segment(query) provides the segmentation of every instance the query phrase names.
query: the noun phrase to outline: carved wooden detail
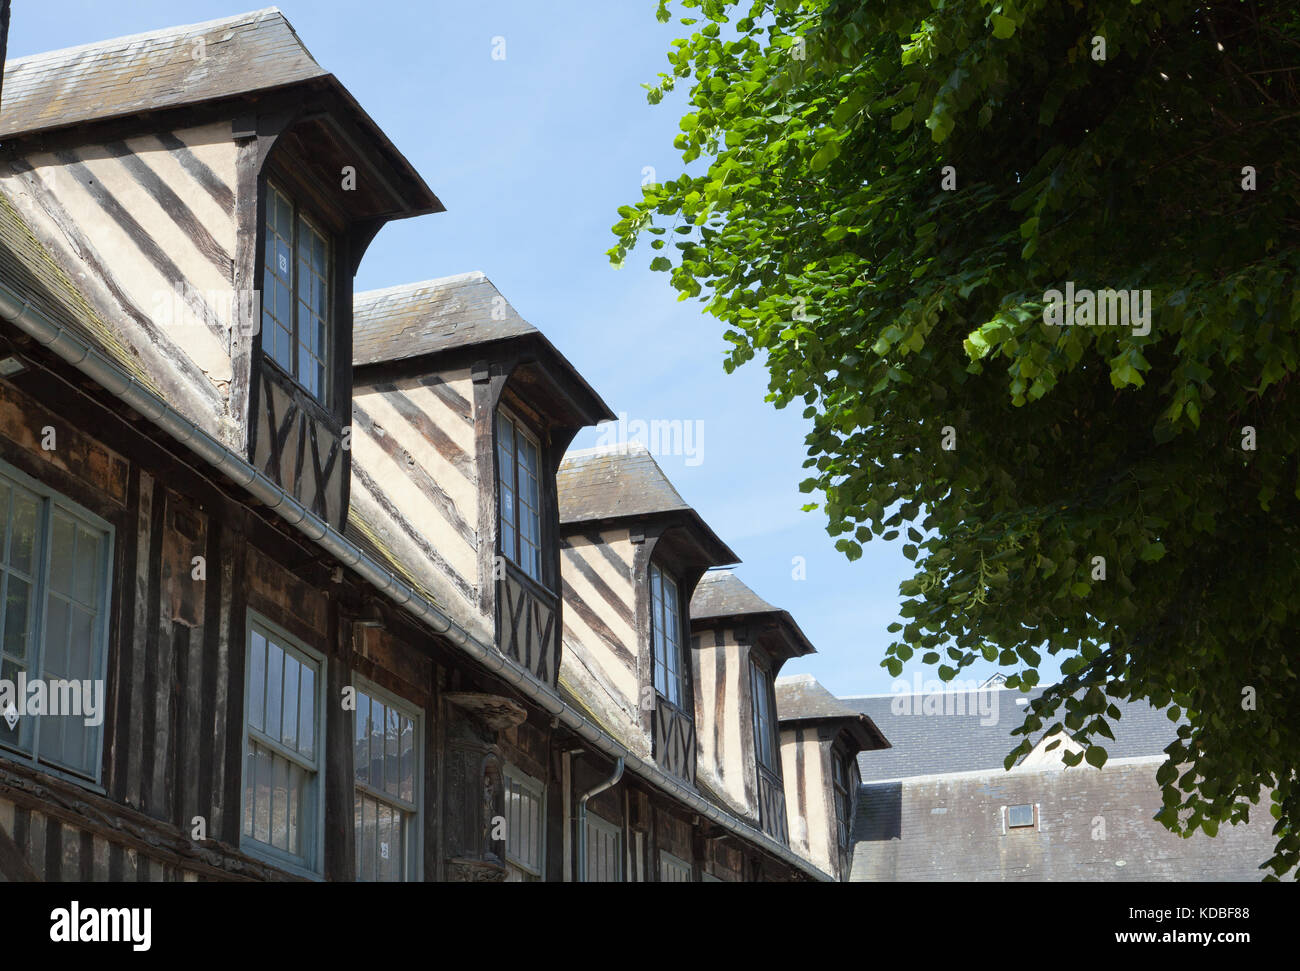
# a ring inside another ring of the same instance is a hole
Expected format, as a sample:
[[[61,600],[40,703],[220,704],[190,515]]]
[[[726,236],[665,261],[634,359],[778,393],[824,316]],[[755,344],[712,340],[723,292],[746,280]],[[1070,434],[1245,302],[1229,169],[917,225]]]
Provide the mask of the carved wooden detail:
[[[655,762],[665,771],[693,785],[695,781],[696,763],[696,750],[695,727],[692,720],[662,697],[656,696],[657,703],[654,713],[653,737]]]
[[[558,677],[560,658],[560,617],[558,599],[507,562],[502,577],[497,580],[496,623],[498,645],[503,654],[518,662],[546,684],[554,685]]]
[[[758,767],[760,822],[762,831],[783,844],[788,845],[788,834],[785,793],[783,781],[764,767]]]
[[[342,448],[340,432],[334,419],[326,417],[319,405],[308,401],[305,393],[265,363],[261,370],[257,423],[252,464],[315,514],[341,531],[346,521],[346,483],[349,472],[347,452]]]
[[[448,694],[447,745],[444,761],[446,801],[445,832],[447,860],[446,875],[449,880],[461,882],[492,882],[504,880],[507,874],[504,840],[492,838],[505,830],[498,823],[503,814],[504,792],[501,751],[497,743],[498,732],[520,723],[527,713],[511,699],[484,693],[461,692]]]
[[[483,693],[457,692],[444,695],[445,699],[453,705],[473,714],[489,728],[496,732],[517,726],[526,720],[527,712],[521,705],[509,699],[496,695]]]

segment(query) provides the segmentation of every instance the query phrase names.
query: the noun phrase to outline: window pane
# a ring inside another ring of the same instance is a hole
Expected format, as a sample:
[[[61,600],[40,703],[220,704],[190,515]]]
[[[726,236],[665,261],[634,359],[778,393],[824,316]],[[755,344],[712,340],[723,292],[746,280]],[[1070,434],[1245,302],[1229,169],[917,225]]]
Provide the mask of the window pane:
[[[291,334],[292,322],[292,296],[290,288],[283,284],[276,284],[275,303],[275,315],[280,327],[288,329]]]
[[[21,661],[27,661],[28,634],[30,629],[30,616],[31,584],[11,572],[7,578],[4,608],[4,626],[3,649],[6,654]]]
[[[362,805],[362,838],[361,842],[365,871],[364,879],[372,881],[377,878],[377,814],[378,804],[373,799],[365,798]]]
[[[399,752],[398,725],[397,713],[393,708],[385,707],[384,743],[385,747],[385,771],[384,790],[393,795],[397,795],[399,791],[399,785],[400,767],[398,762]]]
[[[291,207],[287,197],[278,191],[273,189],[276,206],[276,220],[281,232],[286,234],[290,231],[291,223]]]
[[[507,485],[503,484],[501,490],[501,513],[502,519],[505,524],[512,525],[517,522],[516,515],[515,499],[513,491]]]
[[[501,525],[502,535],[502,545],[503,551],[513,559],[513,551],[515,548],[515,532],[504,518]]]
[[[254,818],[253,839],[264,843],[269,842],[272,774],[272,761],[269,751],[254,744],[253,747],[256,754],[256,777],[255,781],[256,791],[255,797],[256,813]]]
[[[15,491],[13,506],[13,521],[10,545],[9,565],[14,570],[21,572],[30,578],[33,572],[35,537],[38,509],[38,500],[33,496]]]
[[[273,275],[282,282],[287,284],[292,282],[292,267],[289,244],[287,239],[277,235],[275,241],[272,268]],[[279,287],[277,297],[279,301],[279,295],[289,292],[283,287]],[[281,318],[283,322],[287,318]]]
[[[518,449],[519,463],[521,470],[528,472],[530,476],[536,477],[538,468],[538,452],[537,447],[527,436],[520,434],[518,440]]]
[[[298,355],[298,380],[312,395],[319,396],[321,386],[319,365],[311,350],[304,343],[300,341]],[[305,313],[300,315],[300,322],[308,319]]]
[[[298,696],[300,663],[291,655],[286,655],[283,680],[283,710],[280,729],[280,742],[292,749],[297,749],[297,732],[299,721]]]
[[[76,535],[76,554],[73,593],[74,598],[86,606],[97,607],[99,597],[100,537],[84,528],[78,528]]]
[[[68,665],[65,670],[65,676],[80,681],[92,680],[99,672],[95,663],[95,614],[83,607],[69,606],[69,620],[68,655]]]
[[[11,515],[11,503],[12,491],[4,480],[0,478],[0,567],[8,562],[7,551],[8,521]]]
[[[499,446],[507,457],[513,458],[514,446],[514,431],[512,422],[503,415],[499,414],[497,425]]]
[[[267,640],[267,671],[265,732],[273,738],[278,738],[281,721],[281,710],[284,652],[276,643]]]
[[[71,594],[73,581],[75,548],[75,526],[71,520],[56,512],[51,515],[50,571],[49,575],[51,588],[56,591],[66,595]]]
[[[246,755],[244,773],[244,824],[243,831],[245,836],[252,837],[254,830],[253,821],[257,810],[256,803],[257,798],[256,779],[256,766],[257,760],[255,746],[250,742]]]
[[[300,675],[298,743],[298,750],[305,758],[315,760],[314,742],[314,735],[318,717],[315,681],[315,669],[311,666],[304,664],[301,668]]]
[[[369,767],[369,700],[362,692],[357,691],[357,706],[354,717],[354,775],[357,782],[368,783],[370,778]]]
[[[271,834],[271,844],[277,848],[287,851],[291,849],[288,838],[288,819],[289,761],[277,755],[273,760],[273,780]]]
[[[260,632],[253,630],[251,636],[249,667],[249,725],[263,731],[264,723],[266,660],[266,640]]]
[[[402,717],[401,722],[401,763],[399,793],[400,798],[410,803],[415,803],[415,775],[417,768],[415,761],[415,739],[414,724],[412,720]]]
[[[379,862],[378,867],[381,881],[395,881],[400,878],[396,867],[400,857],[399,839],[394,826],[396,815],[390,807],[381,805],[379,812]]]
[[[375,699],[371,698],[369,716],[370,746],[369,750],[370,780],[372,786],[377,789],[382,789],[384,785],[383,744],[384,716],[382,703]]]
[[[67,602],[57,597],[51,596],[47,604],[46,613],[46,628],[44,640],[43,663],[43,676],[51,678],[61,678],[65,676],[67,668],[67,647],[70,624],[70,608]]]
[[[288,846],[298,848],[302,846],[302,841],[305,830],[302,824],[302,811],[303,791],[306,785],[306,774],[298,765],[291,765],[289,769],[288,813]]]

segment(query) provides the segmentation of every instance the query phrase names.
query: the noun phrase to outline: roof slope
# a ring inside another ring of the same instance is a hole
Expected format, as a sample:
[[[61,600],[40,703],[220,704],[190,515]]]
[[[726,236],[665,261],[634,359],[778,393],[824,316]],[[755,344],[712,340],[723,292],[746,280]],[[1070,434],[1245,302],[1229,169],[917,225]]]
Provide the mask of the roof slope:
[[[10,60],[4,65],[3,104],[0,108],[0,138],[266,90],[327,75],[311,56],[281,12],[275,6],[198,24],[169,28]]]
[[[1024,737],[1009,734],[1023,722],[1026,705],[1017,703],[1042,694],[1041,689],[1029,694],[1003,688],[993,688],[980,691],[938,692],[932,695],[898,694],[844,698],[842,702],[870,716],[892,742],[892,750],[860,754],[859,765],[863,782],[953,773],[1003,769],[1006,756]],[[1111,723],[1116,739],[1102,742],[1110,759],[1156,756],[1176,737],[1177,725],[1146,702],[1113,702],[1120,710],[1122,718]],[[927,713],[926,698],[932,699]]]
[[[556,476],[559,493],[559,517],[562,524],[649,515],[655,513],[692,511],[668,479],[646,447],[637,440],[622,446],[596,448],[566,453]]]
[[[538,329],[524,320],[480,270],[447,277],[354,294],[353,366],[409,359],[454,348],[539,333]]]
[[[811,675],[804,674],[775,679],[774,685],[779,723],[840,718],[856,719],[861,712],[837,698]]]
[[[783,658],[816,654],[816,649],[789,612],[774,606],[761,598],[736,576],[731,568],[709,570],[705,573],[696,586],[690,605],[690,617],[693,625],[735,619],[745,623],[753,621],[761,627],[774,623],[781,632],[785,646]]]
[[[32,303],[34,307],[94,344],[143,385],[155,393],[161,390],[154,378],[90,306],[74,282],[38,240],[4,193],[0,191],[0,282]]]
[[[693,621],[717,617],[735,617],[752,614],[785,613],[761,598],[729,569],[719,569],[706,572],[697,585],[690,604],[690,615]]]
[[[853,831],[852,881],[1107,881],[1259,881],[1259,866],[1273,854],[1272,819],[1265,813],[1253,813],[1249,825],[1222,826],[1213,838],[1199,831],[1186,838],[1171,832],[1153,818],[1161,806],[1161,790],[1155,779],[1157,764],[1128,762],[1093,770],[993,772],[881,782],[860,787]],[[1035,803],[1038,827],[1004,830],[1004,806]],[[1105,839],[1097,839],[1098,817],[1106,821]]]
[[[776,679],[774,686],[778,723],[783,727],[797,723],[833,721],[839,724],[837,731],[847,730],[859,746],[859,752],[876,751],[891,748],[891,740],[883,733],[870,716],[843,702],[834,696],[811,675],[802,674]]]

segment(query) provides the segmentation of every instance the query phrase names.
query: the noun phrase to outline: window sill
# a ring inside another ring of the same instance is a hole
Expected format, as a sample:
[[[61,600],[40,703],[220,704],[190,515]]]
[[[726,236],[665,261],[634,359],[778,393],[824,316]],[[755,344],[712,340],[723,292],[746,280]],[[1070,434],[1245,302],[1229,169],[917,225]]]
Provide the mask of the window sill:
[[[283,871],[288,874],[316,882],[324,882],[323,872],[314,870],[280,855],[275,850],[260,843],[254,842],[241,838],[239,846],[240,852],[267,865]]]
[[[0,747],[0,757],[22,765],[34,772],[51,776],[101,796],[107,796],[107,791],[100,782],[37,760],[21,752],[5,747]]]
[[[498,555],[503,557],[506,569],[510,577],[518,582],[534,595],[545,599],[558,600],[558,593],[552,590],[541,581],[532,577],[505,554],[498,551]]]

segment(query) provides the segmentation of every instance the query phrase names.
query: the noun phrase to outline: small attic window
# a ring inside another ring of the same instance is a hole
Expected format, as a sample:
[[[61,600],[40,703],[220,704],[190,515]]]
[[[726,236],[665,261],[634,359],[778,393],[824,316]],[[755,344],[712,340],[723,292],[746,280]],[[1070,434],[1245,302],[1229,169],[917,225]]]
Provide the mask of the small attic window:
[[[650,567],[650,584],[651,632],[653,648],[653,671],[654,687],[673,705],[687,712],[690,700],[687,679],[688,662],[683,651],[683,635],[678,582],[677,578],[653,562]]]
[[[330,299],[329,240],[281,189],[268,182],[266,199],[264,268],[262,286],[262,346],[265,356],[273,361],[318,401],[325,402],[330,358]]]
[[[504,408],[499,408],[497,415],[497,438],[499,517],[499,540],[501,552],[531,578],[539,583],[543,582],[541,520],[541,447],[536,437],[516,418]]]
[[[1008,828],[1016,828],[1033,827],[1035,822],[1034,804],[1011,805],[1008,809]]]

